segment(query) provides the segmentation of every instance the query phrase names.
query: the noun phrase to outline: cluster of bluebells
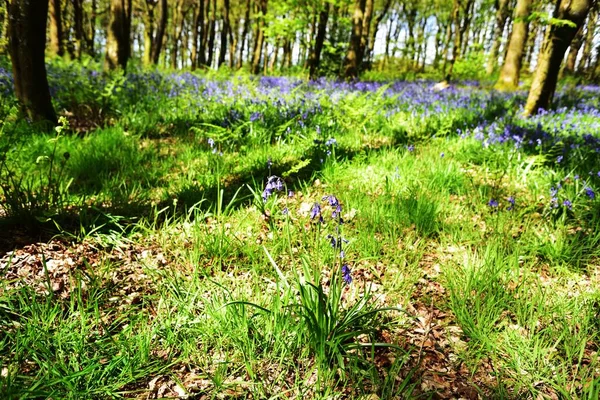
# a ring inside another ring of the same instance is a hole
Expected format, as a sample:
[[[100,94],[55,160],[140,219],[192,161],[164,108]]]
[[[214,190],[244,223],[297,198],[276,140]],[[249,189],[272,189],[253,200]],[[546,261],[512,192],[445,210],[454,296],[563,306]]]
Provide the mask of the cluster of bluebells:
[[[344,222],[341,214],[342,212],[342,207],[336,196],[332,195],[327,195],[322,198],[322,201],[326,201],[329,206],[333,209],[332,211],[331,218],[337,223],[335,235],[329,234],[327,237],[333,249],[339,253],[339,258],[344,261],[345,255],[343,245],[348,243],[348,240],[342,237],[340,231],[340,227]],[[315,202],[311,210],[310,216],[311,220],[316,220],[319,222],[323,222],[324,220],[322,212],[322,207],[319,202]],[[344,262],[341,268],[342,279],[348,286],[352,281],[353,280],[350,267]]]
[[[267,178],[267,183],[263,191],[262,196],[263,201],[266,202],[271,195],[275,192],[279,192],[284,190],[284,181],[279,177],[274,175]]]

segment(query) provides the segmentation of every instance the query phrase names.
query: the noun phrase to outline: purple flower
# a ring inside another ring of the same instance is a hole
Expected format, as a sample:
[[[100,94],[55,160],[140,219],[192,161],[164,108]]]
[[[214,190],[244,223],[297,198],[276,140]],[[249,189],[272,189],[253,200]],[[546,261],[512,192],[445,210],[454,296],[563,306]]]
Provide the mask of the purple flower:
[[[284,215],[288,215],[289,211],[287,207],[286,207],[282,210],[282,214]]]
[[[563,161],[563,156],[561,155],[562,156],[558,156],[556,160],[557,163],[561,163],[562,159]]]
[[[291,190],[289,190],[288,193],[288,197],[291,198],[294,196],[294,192]]]
[[[488,203],[488,206],[494,208],[498,207],[499,204],[497,200],[492,198]]]
[[[512,196],[510,196],[507,200],[511,205],[508,207],[507,208],[508,211],[510,211],[514,208],[515,204],[515,198]]]
[[[270,176],[267,181],[267,183],[264,190],[262,194],[263,201],[266,202],[269,197],[271,196],[274,191],[282,191],[284,188],[284,183],[282,179],[280,177],[276,176]]]
[[[327,235],[327,237],[330,241],[330,245],[335,249],[336,248],[338,243],[336,238],[332,235],[331,234]]]
[[[337,142],[335,138],[332,138],[328,139],[325,143],[325,145],[329,147],[329,146],[333,146],[337,145]]]
[[[592,200],[596,199],[595,198],[595,193],[593,189],[589,187],[586,187],[585,190],[586,195]]]
[[[312,209],[311,208],[310,219],[313,220],[318,216],[319,217],[319,221],[322,222],[323,220],[321,213],[321,208],[320,204],[315,202]]]
[[[445,154],[443,151],[440,155],[441,159],[442,158],[446,155]]]
[[[345,265],[344,263],[341,270],[343,279],[346,284],[349,285],[351,284],[353,279],[351,275],[351,270],[346,263]]]
[[[207,141],[211,149],[212,148],[215,146],[215,143],[213,139],[212,138],[208,138],[208,140]]]
[[[567,207],[567,209],[571,210],[572,208],[572,204],[570,200],[567,199],[563,201],[563,206]]]
[[[250,119],[251,122],[254,122],[262,117],[262,114],[259,112],[255,112],[251,114]]]
[[[414,145],[410,144],[412,145],[408,145],[407,148],[407,149],[409,152],[413,152],[415,148]]]
[[[580,178],[580,176],[579,175],[575,175],[574,178],[574,180],[579,180]]]

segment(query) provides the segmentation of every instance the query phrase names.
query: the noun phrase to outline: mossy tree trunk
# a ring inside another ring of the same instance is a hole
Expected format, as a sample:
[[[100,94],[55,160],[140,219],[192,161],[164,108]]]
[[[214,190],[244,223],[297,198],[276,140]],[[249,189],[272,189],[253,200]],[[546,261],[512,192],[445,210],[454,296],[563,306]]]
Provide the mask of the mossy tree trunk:
[[[348,50],[344,62],[344,68],[343,75],[345,79],[349,80],[356,79],[359,73],[360,59],[359,61],[362,29],[366,5],[366,0],[355,0],[354,9],[352,20],[352,30],[350,38]]]
[[[130,41],[131,32],[132,0],[110,0],[110,16],[106,42],[106,53],[104,66],[105,70],[114,70],[120,68],[125,69],[131,54],[131,39]]]
[[[500,90],[514,90],[518,87],[522,63],[525,47],[527,43],[528,33],[528,19],[531,14],[532,0],[518,0],[515,10],[513,25],[505,58],[500,74],[499,78],[494,88]]]
[[[548,27],[549,31],[540,53],[538,63],[523,114],[527,116],[535,113],[539,110],[548,108],[555,92],[557,82],[561,64],[566,51],[577,32],[581,28],[592,5],[593,0],[557,0],[553,18],[560,23],[553,23]]]
[[[57,117],[54,109],[51,100],[45,65],[46,30],[48,13],[48,0],[11,0],[8,7],[9,23],[9,45],[15,89],[15,93],[21,105],[22,111],[31,121],[38,122],[48,121],[53,124],[57,124]]]

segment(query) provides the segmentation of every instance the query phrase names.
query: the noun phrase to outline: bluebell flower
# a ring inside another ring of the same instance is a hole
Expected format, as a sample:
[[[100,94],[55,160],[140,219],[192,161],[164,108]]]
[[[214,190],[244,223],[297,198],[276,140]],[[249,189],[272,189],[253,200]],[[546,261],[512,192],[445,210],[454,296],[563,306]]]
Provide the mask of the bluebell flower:
[[[509,208],[508,206],[507,209],[509,211],[510,211],[514,208],[515,204],[515,198],[512,196],[510,196],[507,200],[510,204]]]
[[[497,200],[492,198],[488,203],[488,207],[489,206],[493,208],[499,207],[498,206],[499,204]]]
[[[318,216],[319,217],[319,221],[322,222],[323,220],[321,213],[321,208],[320,204],[315,202],[312,209],[311,208],[310,219],[313,220]]]
[[[336,237],[330,234],[326,236],[328,240],[329,238],[331,247],[335,249],[337,247],[338,243]]]
[[[254,122],[262,117],[262,114],[259,112],[255,112],[251,114],[250,119],[251,122]]]
[[[576,174],[574,177],[574,180],[579,180],[580,178],[580,176]]]
[[[595,198],[595,193],[593,189],[589,187],[586,187],[585,190],[586,195],[592,200],[596,199]]]
[[[287,207],[286,207],[282,210],[282,214],[284,215],[288,215],[289,211]]]
[[[264,190],[262,194],[262,198],[265,203],[270,196],[271,196],[274,191],[282,191],[284,188],[284,183],[282,179],[280,177],[276,176],[270,176],[267,181],[267,183]]]
[[[415,148],[414,145],[410,144],[412,145],[408,145],[407,148],[407,149],[409,152],[413,152]]]
[[[442,158],[446,155],[445,154],[443,151],[440,155],[441,159]]]
[[[333,146],[337,145],[337,140],[335,138],[332,138],[328,139],[325,143],[326,146]]]
[[[291,198],[294,196],[294,192],[291,190],[289,190],[288,193],[288,197]]]
[[[572,204],[570,200],[567,199],[563,201],[563,206],[567,207],[570,211],[572,208]]]
[[[351,270],[346,263],[345,265],[344,263],[341,270],[343,279],[346,284],[349,285],[351,284],[353,279],[351,275]]]
[[[562,159],[563,161],[563,156],[561,155],[557,157],[556,161],[557,163],[561,163]]]

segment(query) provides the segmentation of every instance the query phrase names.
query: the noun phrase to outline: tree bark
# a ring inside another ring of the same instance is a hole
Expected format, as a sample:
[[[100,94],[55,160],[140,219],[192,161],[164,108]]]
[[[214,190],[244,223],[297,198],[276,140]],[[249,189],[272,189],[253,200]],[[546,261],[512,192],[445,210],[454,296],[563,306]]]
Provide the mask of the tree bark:
[[[222,17],[222,25],[220,37],[220,49],[218,61],[218,67],[220,67],[225,61],[227,50],[227,44],[229,36],[230,28],[229,14],[230,8],[230,4],[229,0],[223,0]]]
[[[570,48],[568,53],[566,62],[564,70],[564,73],[571,74],[571,75],[575,73],[575,68],[578,54],[583,44],[583,24],[577,31],[570,45]]]
[[[243,66],[244,58],[243,60],[244,54],[244,50],[247,39],[250,23],[249,19],[250,21],[251,0],[246,0],[246,7],[244,17],[244,21],[241,36],[241,41],[238,59],[237,64],[237,68],[239,69]]]
[[[208,53],[206,64],[210,69],[211,65],[212,67],[215,48],[216,28],[216,23],[217,1],[213,0],[211,6],[210,4],[211,10],[209,21],[208,34],[208,41],[207,45]]]
[[[581,60],[577,68],[577,70],[584,73],[588,72],[591,66],[592,58],[592,49],[594,38],[598,14],[598,4],[596,7],[592,7],[587,22],[587,26]]]
[[[498,80],[495,86],[496,89],[505,91],[508,90],[514,90],[518,87],[522,62],[525,46],[527,42],[528,32],[528,19],[531,13],[532,0],[518,0],[516,5],[514,21],[509,43],[504,63]]]
[[[548,26],[549,32],[540,54],[538,63],[532,84],[525,107],[524,114],[526,116],[531,115],[541,109],[548,109],[555,91],[561,64],[563,58],[566,50],[569,46],[577,31],[582,26],[589,11],[593,3],[593,0],[558,0],[556,6],[553,18],[572,22],[574,26],[565,24],[553,24]]]
[[[158,64],[164,41],[164,38],[167,24],[168,16],[168,7],[167,0],[160,0],[158,5],[159,9],[159,18],[157,27],[152,42],[151,60],[154,65]]]
[[[75,34],[74,35],[75,55],[77,59],[80,59],[83,53],[84,36],[83,21],[83,0],[72,0],[73,9],[74,27]]]
[[[54,124],[58,123],[51,99],[45,65],[46,30],[48,11],[48,1],[11,0],[8,7],[9,23],[9,44],[16,98],[20,101],[22,111],[31,121],[38,122],[48,121]]]
[[[177,0],[173,11],[172,28],[171,58],[171,67],[175,70],[178,66],[178,60],[180,44],[182,34],[183,22],[183,0]]]
[[[131,45],[130,41],[131,31],[132,0],[111,0],[110,5],[110,20],[107,34],[105,62],[104,66],[105,70],[114,70],[118,68],[125,69],[129,58],[131,54]]]
[[[353,17],[352,20],[352,30],[347,54],[344,63],[344,70],[343,75],[346,80],[352,80],[358,78],[360,63],[359,57],[361,52],[360,51],[362,31],[364,15],[365,14],[366,0],[355,0]]]
[[[254,74],[258,74],[260,71],[260,67],[261,57],[263,49],[264,39],[264,35],[265,17],[267,13],[267,8],[268,4],[267,0],[260,0],[259,3],[260,14],[258,21],[256,43],[253,56],[251,67],[251,72]]]
[[[315,42],[308,59],[308,63],[309,73],[310,79],[315,79],[318,75],[318,71],[320,63],[321,53],[324,44],[326,32],[327,24],[329,16],[329,11],[331,6],[330,2],[323,5],[323,9],[320,11]]]
[[[64,55],[64,45],[62,23],[61,0],[51,0],[49,1],[50,39],[50,50],[53,55],[60,57]]]
[[[508,10],[509,0],[495,0],[495,8],[496,8],[493,44],[491,48],[488,63],[486,69],[487,74],[492,74],[496,68],[498,60],[498,55],[502,40],[508,15]]]

